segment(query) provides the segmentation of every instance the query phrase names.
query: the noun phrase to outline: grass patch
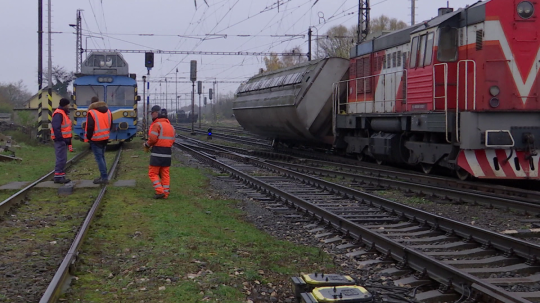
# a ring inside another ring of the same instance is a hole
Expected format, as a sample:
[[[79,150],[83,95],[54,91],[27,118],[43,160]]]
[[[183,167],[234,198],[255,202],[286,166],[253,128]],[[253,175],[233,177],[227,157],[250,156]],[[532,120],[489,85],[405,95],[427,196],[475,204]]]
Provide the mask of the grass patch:
[[[245,302],[243,282],[256,281],[260,283],[287,284],[291,276],[303,271],[332,271],[332,260],[315,248],[300,246],[275,239],[245,222],[243,213],[236,207],[238,202],[220,199],[208,189],[208,180],[199,170],[181,166],[171,167],[171,196],[166,200],[153,200],[154,191],[147,176],[148,155],[139,150],[138,144],[132,143],[124,153],[120,166],[119,179],[136,179],[136,188],[109,188],[100,218],[94,225],[81,255],[83,261],[77,273],[79,279],[74,286],[67,300],[73,302],[77,299],[86,302],[129,302],[136,300],[159,302],[198,302],[202,301]]]

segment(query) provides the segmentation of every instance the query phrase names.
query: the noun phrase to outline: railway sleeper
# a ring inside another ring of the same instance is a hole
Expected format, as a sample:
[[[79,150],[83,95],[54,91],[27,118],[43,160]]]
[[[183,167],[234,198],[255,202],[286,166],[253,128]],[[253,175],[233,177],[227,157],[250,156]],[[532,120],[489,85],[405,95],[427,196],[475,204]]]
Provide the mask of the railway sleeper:
[[[439,258],[457,258],[465,256],[472,258],[477,257],[484,257],[494,255],[497,253],[495,250],[486,249],[479,247],[476,248],[457,251],[451,250],[453,251],[432,251],[424,252],[424,254]]]
[[[529,275],[537,273],[540,269],[540,266],[530,266],[524,263],[520,263],[512,265],[501,267],[477,268],[462,268],[461,270],[477,277],[483,278],[487,278],[491,277],[491,275],[495,274],[508,273],[524,275]]]
[[[500,286],[510,286],[519,284],[524,285],[533,285],[537,283],[540,283],[540,274],[536,274],[529,276],[525,277],[507,278],[508,277],[502,278],[488,278],[484,280],[485,282]]]
[[[448,260],[443,262],[447,264],[453,266],[457,268],[479,268],[488,266],[493,267],[503,267],[522,263],[522,260],[518,258],[509,258],[502,256],[494,256],[487,258],[483,259],[465,260]]]

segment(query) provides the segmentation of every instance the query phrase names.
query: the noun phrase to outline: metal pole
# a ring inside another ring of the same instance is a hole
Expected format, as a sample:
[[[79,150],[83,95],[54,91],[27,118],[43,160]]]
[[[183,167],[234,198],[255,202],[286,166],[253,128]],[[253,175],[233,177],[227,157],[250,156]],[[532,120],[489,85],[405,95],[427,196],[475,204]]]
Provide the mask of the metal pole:
[[[215,97],[214,96],[212,103],[213,101],[214,106],[216,105],[217,101],[217,96],[215,88],[216,84],[216,80],[214,80],[213,85],[213,93]],[[217,123],[217,115],[215,109],[214,112],[214,117],[216,122],[214,123]]]
[[[146,138],[146,133],[145,133],[147,121],[146,120],[147,107],[146,106],[146,76],[143,76],[143,100],[143,118],[142,123],[143,123],[142,127],[143,131],[143,138]]]
[[[177,82],[178,68],[176,68],[175,86],[175,95],[176,103],[176,107],[175,122],[178,123],[177,118],[178,110],[178,92],[177,88],[178,84]]]
[[[146,121],[147,121],[146,125],[145,134],[145,138],[147,138],[148,131],[148,127],[150,122],[149,118],[149,113],[148,113],[150,110],[149,104],[150,96],[150,89],[149,87],[150,81],[149,77],[150,79],[149,69],[148,72],[148,78],[147,85],[146,89],[148,90],[148,95],[146,101],[147,107],[146,105],[147,110],[145,113]]]
[[[192,103],[191,110],[191,123],[192,121],[191,133],[193,136],[194,132],[194,105],[195,85],[195,81],[192,81],[192,90],[191,99]]]
[[[201,129],[201,94],[199,91],[199,101],[198,116],[199,125],[199,129]]]
[[[168,87],[167,78],[165,77],[166,90],[165,97],[165,108],[169,107],[168,106]]]
[[[307,52],[308,61],[311,61],[312,57],[312,49],[311,45],[312,41],[312,33],[311,26],[308,30],[308,54]]]
[[[52,15],[52,9],[51,0],[49,0],[48,3],[48,97],[47,110],[48,108],[47,115],[48,119],[47,120],[46,129],[48,129],[50,124],[52,121],[52,85],[53,87],[52,78]],[[45,132],[47,140],[49,139],[50,133],[48,134]]]
[[[415,0],[411,0],[411,25],[414,25],[415,23]]]
[[[43,50],[43,0],[38,0],[38,134],[38,138],[42,141],[44,140],[42,115],[43,103],[42,95],[43,73],[43,60],[42,56]]]

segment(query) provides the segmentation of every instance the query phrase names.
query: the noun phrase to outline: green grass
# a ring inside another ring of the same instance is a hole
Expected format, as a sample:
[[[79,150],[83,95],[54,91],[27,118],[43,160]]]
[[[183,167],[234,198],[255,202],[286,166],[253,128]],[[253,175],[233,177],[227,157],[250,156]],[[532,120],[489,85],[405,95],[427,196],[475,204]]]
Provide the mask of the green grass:
[[[18,147],[12,147],[17,157],[22,158],[22,161],[12,161],[0,162],[0,186],[17,181],[33,181],[54,170],[55,162],[55,157],[53,142],[42,144],[29,140],[24,142],[15,141]],[[91,154],[67,171],[67,177],[73,180],[92,179],[99,177],[97,165],[92,154]],[[68,152],[68,160],[72,158],[84,150],[89,148],[89,144],[76,140],[72,141],[75,152]],[[115,157],[116,152],[112,149],[106,153],[106,160],[109,169]],[[2,201],[18,191],[16,190],[0,191],[0,201]],[[12,132],[8,135],[14,135],[13,138],[23,136],[20,134],[15,136],[16,133]],[[11,155],[11,153],[5,153],[4,154]]]
[[[236,207],[238,202],[214,198],[216,194],[209,191],[207,178],[198,170],[176,164],[171,169],[171,196],[166,200],[153,200],[154,191],[147,176],[148,155],[139,150],[139,144],[134,142],[125,152],[121,161],[119,179],[136,179],[136,188],[109,188],[101,214],[89,234],[81,256],[83,261],[77,272],[78,280],[67,300],[71,302],[130,302],[134,301],[157,302],[200,302],[204,300],[226,302],[246,302],[242,282],[249,281],[264,283],[288,283],[290,277],[304,271],[333,271],[332,259],[314,248],[299,246],[272,238],[245,221],[243,213]]]

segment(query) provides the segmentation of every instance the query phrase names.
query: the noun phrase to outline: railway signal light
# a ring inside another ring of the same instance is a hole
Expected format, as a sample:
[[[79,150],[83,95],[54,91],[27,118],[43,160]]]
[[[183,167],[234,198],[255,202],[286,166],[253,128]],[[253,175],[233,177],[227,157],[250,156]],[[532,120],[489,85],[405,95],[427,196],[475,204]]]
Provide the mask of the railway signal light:
[[[145,67],[149,68],[153,68],[154,66],[154,53],[152,52],[146,52],[145,55]]]
[[[203,93],[202,90],[202,81],[197,81],[198,90],[198,94],[201,95]]]
[[[207,103],[207,97],[204,97],[204,104],[206,107]]]
[[[212,100],[213,98],[213,91],[211,87],[209,90],[209,99]]]
[[[210,140],[212,139],[212,128],[209,128],[207,131],[207,139]]]
[[[197,61],[195,60],[191,60],[190,65],[190,80],[193,82],[197,80]]]

